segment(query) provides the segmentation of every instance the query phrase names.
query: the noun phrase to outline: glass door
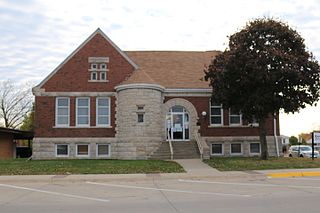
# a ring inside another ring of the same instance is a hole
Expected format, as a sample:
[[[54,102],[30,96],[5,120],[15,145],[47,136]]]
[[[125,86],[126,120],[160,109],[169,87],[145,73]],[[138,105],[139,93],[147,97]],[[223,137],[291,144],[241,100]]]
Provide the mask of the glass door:
[[[172,107],[167,115],[166,127],[167,133],[167,139],[176,140],[188,140],[189,138],[189,117],[186,111],[183,107],[179,106],[175,106],[173,107]]]

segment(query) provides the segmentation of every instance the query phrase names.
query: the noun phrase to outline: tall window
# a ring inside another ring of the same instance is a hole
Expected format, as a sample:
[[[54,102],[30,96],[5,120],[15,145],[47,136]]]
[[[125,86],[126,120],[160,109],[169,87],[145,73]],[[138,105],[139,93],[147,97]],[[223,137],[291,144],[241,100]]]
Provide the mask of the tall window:
[[[79,126],[89,126],[90,124],[90,102],[90,98],[77,98],[76,101],[76,125]]]
[[[223,112],[222,105],[214,102],[214,101],[211,100],[210,103],[210,125],[223,125]]]
[[[232,125],[240,125],[242,124],[242,120],[241,122],[242,118],[241,113],[238,112],[231,109],[229,111],[229,124]]]
[[[58,97],[57,99],[56,97],[56,114],[55,125],[58,126],[69,126],[69,119],[70,109],[69,111],[70,103],[69,98],[62,97]]]
[[[99,126],[110,126],[110,98],[102,97],[96,99],[96,125]]]

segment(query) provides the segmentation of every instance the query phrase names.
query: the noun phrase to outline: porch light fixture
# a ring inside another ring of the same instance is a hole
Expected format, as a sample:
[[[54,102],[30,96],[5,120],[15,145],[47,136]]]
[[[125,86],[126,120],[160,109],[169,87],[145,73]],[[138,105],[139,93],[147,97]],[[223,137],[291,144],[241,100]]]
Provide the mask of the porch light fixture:
[[[206,111],[202,111],[201,115],[204,117],[206,117],[207,113]]]

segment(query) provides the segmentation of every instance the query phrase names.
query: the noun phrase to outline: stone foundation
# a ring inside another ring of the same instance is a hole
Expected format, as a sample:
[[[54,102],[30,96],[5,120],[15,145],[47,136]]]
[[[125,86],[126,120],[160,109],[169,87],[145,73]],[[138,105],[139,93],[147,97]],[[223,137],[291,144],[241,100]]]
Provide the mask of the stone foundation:
[[[161,142],[161,138],[136,138],[132,139],[128,138],[119,139],[113,138],[34,138],[33,145],[33,152],[32,159],[53,159],[57,158],[78,159],[147,159],[150,154],[154,152],[160,146]],[[96,147],[97,144],[110,144],[110,156],[106,157],[98,157],[96,153],[97,152]],[[55,147],[56,144],[69,144],[69,157],[57,157]],[[80,157],[76,155],[76,144],[89,144],[89,156],[84,157]]]
[[[206,141],[207,147],[205,151],[204,149],[205,156],[206,154],[205,158],[211,157],[215,157],[219,156],[223,157],[242,156],[246,157],[255,156],[260,156],[260,154],[254,154],[250,153],[250,143],[257,142],[255,143],[260,143],[259,139],[260,138],[256,136],[253,136],[249,137],[208,137],[202,138]],[[277,156],[277,153],[275,140],[274,136],[267,136],[267,140],[268,154],[271,157]],[[213,144],[214,143],[221,143],[223,146],[223,151],[224,151],[222,155],[212,155],[211,150],[211,144]],[[242,145],[242,154],[234,154],[230,153],[231,147],[231,143],[241,143]],[[283,156],[282,150],[282,146],[280,140],[278,142],[278,147],[280,156]]]

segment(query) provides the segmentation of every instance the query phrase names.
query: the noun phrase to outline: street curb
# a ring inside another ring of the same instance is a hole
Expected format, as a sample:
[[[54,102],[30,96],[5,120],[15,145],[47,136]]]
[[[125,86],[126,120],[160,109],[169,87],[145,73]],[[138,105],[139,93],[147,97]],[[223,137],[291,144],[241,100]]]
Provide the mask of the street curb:
[[[263,179],[267,178],[265,174],[248,174],[244,173],[242,174],[231,174],[209,175],[200,175],[184,173],[159,173],[157,174],[130,174],[122,175],[124,174],[116,175],[37,175],[15,176],[0,176],[0,183],[62,183],[66,182],[71,183],[78,183],[90,181],[93,182],[99,182],[128,181],[132,182],[141,181],[166,180],[187,179],[197,180],[200,179],[229,180],[241,178],[259,179],[263,178]]]
[[[271,178],[280,178],[297,177],[311,177],[320,176],[320,172],[287,172],[285,173],[267,173],[266,175]]]

